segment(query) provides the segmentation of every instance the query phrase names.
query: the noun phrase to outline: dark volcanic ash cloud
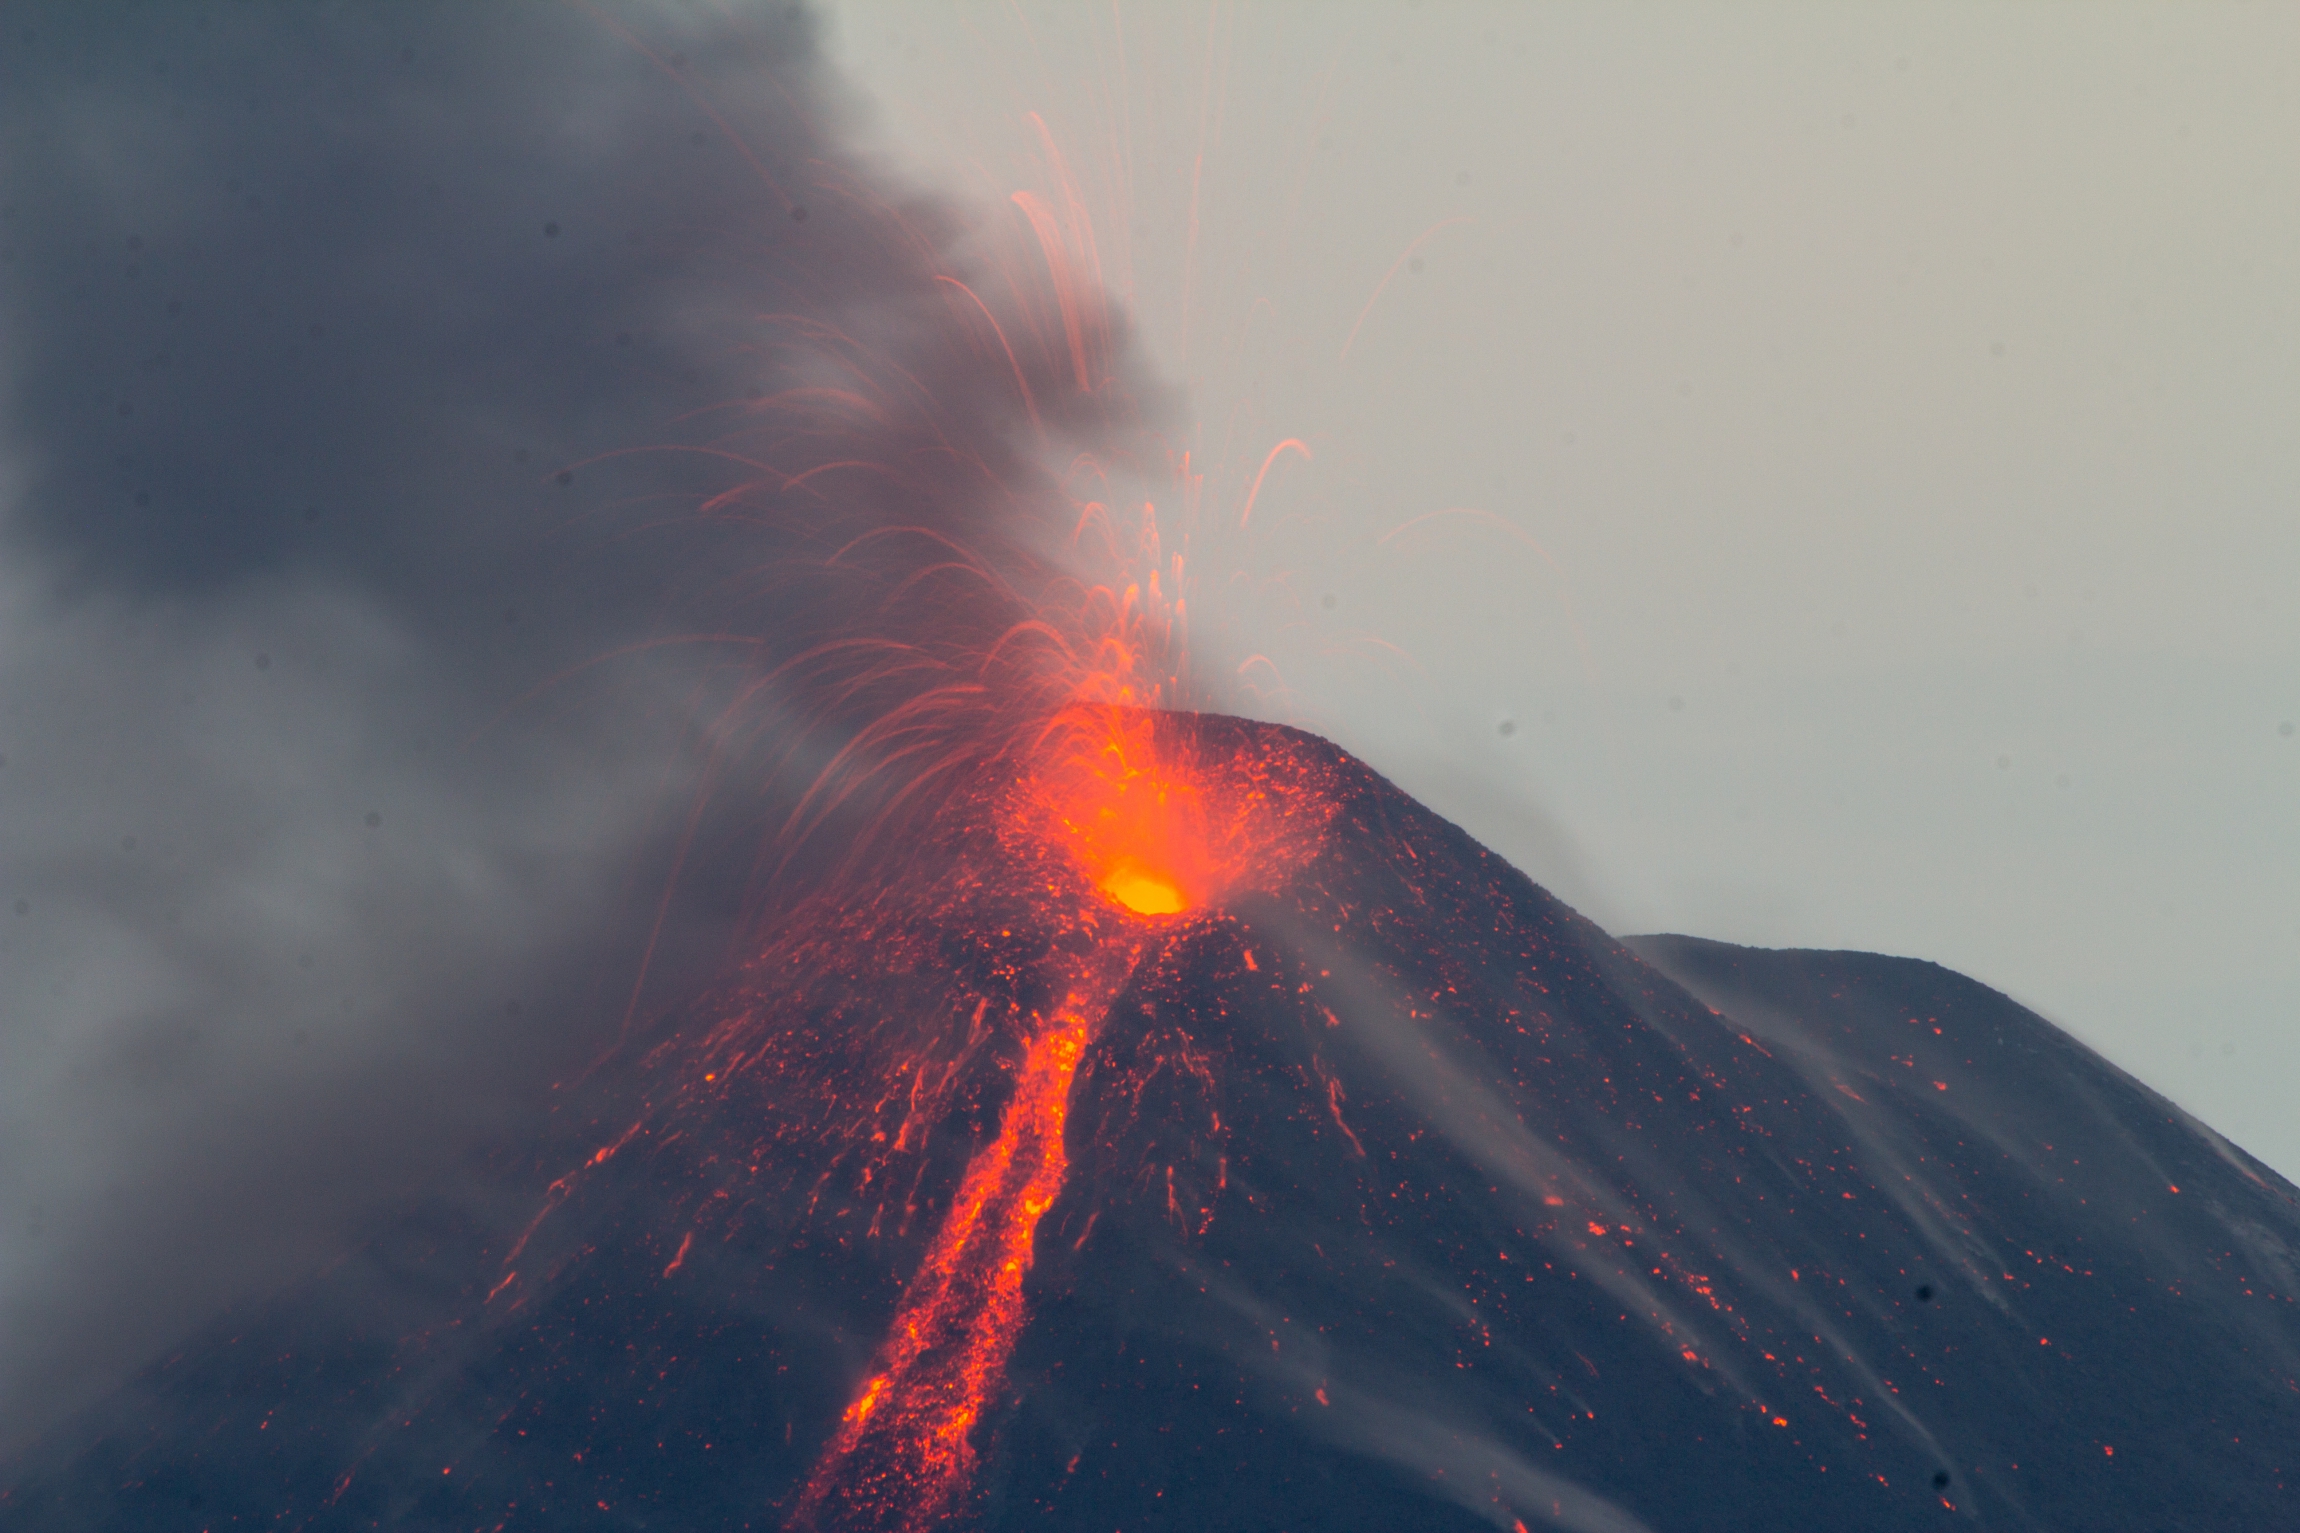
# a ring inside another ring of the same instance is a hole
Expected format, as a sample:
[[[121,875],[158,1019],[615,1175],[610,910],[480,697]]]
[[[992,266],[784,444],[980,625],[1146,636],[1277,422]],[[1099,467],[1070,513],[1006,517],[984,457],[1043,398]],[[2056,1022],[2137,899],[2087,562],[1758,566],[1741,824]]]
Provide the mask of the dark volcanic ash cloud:
[[[818,61],[810,18],[793,8],[460,6],[16,9],[0,45],[5,417],[0,426],[0,1451],[17,1445],[219,1304],[296,1276],[383,1202],[446,1184],[461,1159],[514,1135],[621,1024],[645,955],[651,996],[677,994],[717,961],[756,882],[760,838],[783,801],[733,788],[840,742],[855,720],[824,712],[820,669],[758,679],[813,638],[910,610],[953,619],[897,577],[924,556],[884,537],[871,580],[832,579],[824,553],[860,532],[911,525],[965,541],[987,576],[958,618],[993,626],[1045,571],[1032,547],[1048,499],[1028,452],[1044,431],[1090,430],[1098,393],[1039,378],[1029,439],[1017,379],[1070,368],[1072,352],[1015,337],[1013,363],[952,322],[945,271],[965,268],[963,223],[844,148],[852,110]],[[828,461],[871,462],[835,484],[800,472]]]

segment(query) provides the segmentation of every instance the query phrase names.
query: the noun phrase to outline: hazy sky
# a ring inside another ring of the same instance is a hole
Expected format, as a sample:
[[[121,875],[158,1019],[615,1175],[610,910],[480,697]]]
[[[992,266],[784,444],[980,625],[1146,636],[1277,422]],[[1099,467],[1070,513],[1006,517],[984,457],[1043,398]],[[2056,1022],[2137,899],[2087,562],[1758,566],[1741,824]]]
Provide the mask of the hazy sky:
[[[1235,508],[1271,445],[1302,439],[1269,473],[1247,537],[1200,563],[1250,571],[1196,628],[1216,672],[1245,660],[1261,709],[1336,737],[1616,931],[1677,930],[1754,944],[1856,947],[1940,960],[2032,1005],[2280,1169],[2300,1172],[2300,486],[2300,10],[2275,6],[841,5],[831,47],[872,103],[878,143],[927,178],[990,198],[1045,178],[1036,112],[1106,228],[1105,259],[1159,366],[1186,383],[1198,448]]]
[[[938,377],[937,331],[910,323],[928,264],[968,267],[1026,189],[1091,214],[1102,277],[1134,312],[1146,399],[1173,383],[1172,472],[1144,479],[1171,544],[1189,549],[1192,645],[1206,700],[1328,732],[1611,928],[1924,955],[2032,1004],[2289,1175],[2300,1174],[2293,999],[2300,991],[2300,298],[2300,13],[2288,8],[838,6],[824,26],[833,79],[782,6],[99,6],[10,6],[0,79],[0,1453],[224,1302],[287,1279],[542,1110],[549,1082],[614,1036],[668,884],[649,1006],[712,972],[759,837],[724,793],[677,885],[668,876],[713,752],[725,661],[663,640],[744,603],[760,551],[638,531],[715,487],[660,450],[714,439],[727,404],[797,380],[789,324],[862,326],[1003,467],[1012,424]],[[893,208],[931,251],[903,255],[874,220]]]

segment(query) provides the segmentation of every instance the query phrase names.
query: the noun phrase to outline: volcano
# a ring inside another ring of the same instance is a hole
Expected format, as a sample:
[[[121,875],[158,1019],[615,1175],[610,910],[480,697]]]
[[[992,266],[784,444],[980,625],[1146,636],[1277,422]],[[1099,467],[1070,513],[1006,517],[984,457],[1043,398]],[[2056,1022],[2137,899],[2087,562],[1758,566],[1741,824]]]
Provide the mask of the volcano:
[[[1615,940],[1342,751],[1301,732],[1215,716],[1143,713],[1067,766],[959,790],[887,871],[779,913],[738,975],[569,1084],[553,1142],[494,1162],[462,1197],[415,1210],[328,1273],[226,1318],[16,1466],[0,1514],[23,1528],[1535,1529],[2271,1528],[2300,1526],[2300,1199],[2280,1177],[2006,996],[1931,964],[1865,954],[1761,951],[1673,936]]]

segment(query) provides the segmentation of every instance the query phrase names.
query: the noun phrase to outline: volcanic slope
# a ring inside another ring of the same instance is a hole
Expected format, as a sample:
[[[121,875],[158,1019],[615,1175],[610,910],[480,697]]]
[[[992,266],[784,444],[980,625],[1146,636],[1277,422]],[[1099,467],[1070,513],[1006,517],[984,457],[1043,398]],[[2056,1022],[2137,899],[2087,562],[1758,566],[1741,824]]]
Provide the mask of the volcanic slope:
[[[534,1217],[413,1220],[332,1273],[223,1323],[18,1467],[0,1510],[9,1527],[844,1528],[1253,1529],[2252,1529],[2300,1525],[2300,1194],[2256,1162],[2007,998],[1932,965],[1869,955],[1760,952],[1669,936],[1619,943],[1337,749],[1277,726],[1169,715],[1158,748],[1222,791],[1211,834],[1254,839],[1239,815],[1279,817],[1284,847],[1176,914],[1134,915],[962,811],[901,884],[796,926],[736,985],[594,1071],[539,1165],[502,1168],[498,1200]],[[1019,1307],[954,1278],[953,1226],[1022,1209]],[[1049,1079],[1064,1085],[1048,1144],[1013,1132]],[[978,1190],[1001,1149],[1029,1172],[1013,1194]],[[891,1326],[966,1362],[925,1373]],[[1077,1044],[1050,1076],[1047,1039]]]

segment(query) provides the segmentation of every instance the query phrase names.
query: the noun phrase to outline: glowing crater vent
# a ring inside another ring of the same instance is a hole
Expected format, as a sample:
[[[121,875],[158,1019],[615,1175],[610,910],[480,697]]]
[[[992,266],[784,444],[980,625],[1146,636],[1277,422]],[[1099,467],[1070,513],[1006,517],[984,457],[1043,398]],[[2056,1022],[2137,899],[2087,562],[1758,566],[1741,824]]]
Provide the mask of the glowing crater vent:
[[[1149,915],[1176,914],[1188,908],[1189,902],[1182,891],[1172,880],[1132,858],[1121,858],[1102,879],[1100,887],[1113,900],[1138,914]]]
[[[1331,793],[1330,769],[1313,750],[1259,735],[1245,748],[1202,750],[1206,718],[1124,706],[1072,705],[1051,719],[1035,742],[1036,755],[1003,810],[1001,835],[1025,859],[1052,855],[1082,876],[1078,892],[1143,921],[1159,921],[1221,909],[1243,892],[1271,888],[1315,857],[1339,800]]]
[[[1172,916],[1219,900],[1233,878],[1221,851],[1224,838],[1209,820],[1206,786],[1193,764],[1160,747],[1158,714],[1133,708],[1076,707],[1064,713],[1047,733],[1026,819],[1069,854],[1092,887],[1106,900],[1140,917]]]

